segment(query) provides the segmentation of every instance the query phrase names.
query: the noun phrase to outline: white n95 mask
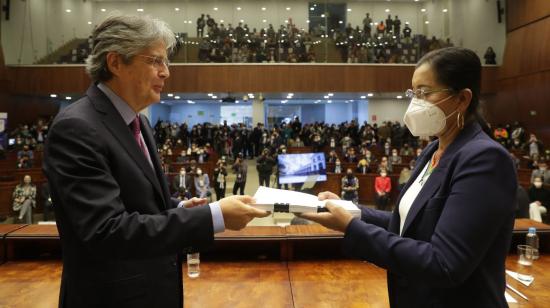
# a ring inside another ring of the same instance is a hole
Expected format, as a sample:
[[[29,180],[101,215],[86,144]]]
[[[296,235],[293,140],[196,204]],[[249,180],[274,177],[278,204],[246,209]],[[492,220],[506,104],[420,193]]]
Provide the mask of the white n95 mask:
[[[425,100],[420,99],[413,97],[404,116],[404,122],[413,136],[436,136],[443,130],[446,124],[446,119],[453,115],[456,111],[456,110],[447,116],[445,114],[437,105],[452,97],[452,95],[436,103],[431,103]]]

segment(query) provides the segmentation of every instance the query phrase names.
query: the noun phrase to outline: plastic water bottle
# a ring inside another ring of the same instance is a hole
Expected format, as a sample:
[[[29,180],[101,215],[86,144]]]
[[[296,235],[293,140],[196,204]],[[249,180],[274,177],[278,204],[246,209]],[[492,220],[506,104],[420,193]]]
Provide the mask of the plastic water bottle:
[[[534,249],[533,254],[533,259],[535,260],[539,258],[539,241],[538,237],[536,233],[536,228],[532,227],[530,227],[526,236],[526,245],[530,246]]]

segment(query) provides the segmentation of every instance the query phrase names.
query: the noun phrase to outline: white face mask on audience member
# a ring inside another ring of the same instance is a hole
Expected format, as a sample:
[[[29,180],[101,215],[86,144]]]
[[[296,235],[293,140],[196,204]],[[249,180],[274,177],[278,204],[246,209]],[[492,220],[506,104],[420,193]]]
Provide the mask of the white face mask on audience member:
[[[536,188],[541,188],[543,183],[540,181],[536,181],[533,183]]]
[[[457,110],[452,112],[446,116],[442,109],[436,106],[442,103],[453,97],[452,95],[435,103],[432,103],[428,101],[416,98],[417,97],[412,98],[408,108],[404,116],[404,122],[407,126],[413,136],[436,136],[446,127],[446,119],[453,115]]]
[[[199,177],[200,176],[202,175],[202,170],[197,170],[196,173]]]

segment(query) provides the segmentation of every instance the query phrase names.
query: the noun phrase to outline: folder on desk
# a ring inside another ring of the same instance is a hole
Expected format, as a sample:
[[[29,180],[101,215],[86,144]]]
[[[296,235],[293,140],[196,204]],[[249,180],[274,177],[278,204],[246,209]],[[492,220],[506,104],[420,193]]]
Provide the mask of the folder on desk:
[[[326,200],[322,201],[318,200],[317,196],[305,193],[293,191],[271,188],[260,186],[254,196],[255,201],[254,206],[263,210],[271,212],[307,213],[308,212],[327,212],[325,205],[328,201],[347,210],[352,215],[355,217],[361,217],[361,211],[353,202],[344,200]]]

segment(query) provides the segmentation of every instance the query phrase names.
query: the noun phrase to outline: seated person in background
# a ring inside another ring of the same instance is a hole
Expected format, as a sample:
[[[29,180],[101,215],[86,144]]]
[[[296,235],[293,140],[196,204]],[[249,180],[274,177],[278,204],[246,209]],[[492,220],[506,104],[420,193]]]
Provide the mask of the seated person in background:
[[[342,168],[341,163],[339,159],[337,159],[335,163],[334,173],[337,174],[343,173],[342,172]]]
[[[346,162],[350,163],[354,163],[357,162],[357,156],[355,150],[355,149],[350,147],[350,148],[347,149],[345,156]]]
[[[48,221],[50,217],[49,216],[50,212],[54,211],[53,210],[53,205],[50,193],[49,185],[48,182],[44,182],[41,187],[41,194],[43,203],[44,221]]]
[[[207,161],[208,159],[208,155],[205,151],[204,148],[198,148],[196,155],[198,163],[203,163]]]
[[[24,145],[22,149],[17,152],[17,159],[19,160],[24,157],[22,156],[26,156],[31,160],[33,160],[34,156],[34,154],[32,150],[30,150],[28,145]]]
[[[369,149],[365,153],[365,158],[367,161],[369,165],[373,165],[377,162],[376,158]]]
[[[331,150],[329,153],[329,155],[327,157],[327,163],[335,163],[338,158],[337,154],[336,154],[335,150]]]
[[[400,150],[400,156],[410,156],[414,155],[414,153],[412,147],[409,146],[408,143],[404,143],[401,149]]]
[[[224,163],[222,160],[218,160],[216,167],[214,170],[214,188],[216,195],[216,200],[219,200],[225,198],[226,184],[226,178],[228,174]]]
[[[382,169],[379,176],[375,178],[375,191],[376,193],[375,197],[375,201],[377,209],[382,210],[387,210],[387,206],[388,206],[391,189],[391,179],[387,175],[387,171],[384,169]]]
[[[194,179],[196,194],[197,197],[202,198],[206,198],[211,196],[210,187],[210,183],[209,179],[208,174],[203,173],[201,169],[197,167],[196,174],[195,179]]]
[[[174,176],[172,184],[173,186],[173,191],[175,192],[175,196],[183,200],[187,200],[192,197],[190,192],[192,183],[192,176],[188,174],[185,167],[181,167],[179,174],[176,176]]]
[[[334,137],[330,137],[329,142],[329,146],[331,149],[335,149],[337,144],[336,138]]]
[[[371,172],[370,167],[368,161],[364,158],[362,159],[361,159],[357,165],[357,173],[362,174],[366,174]]]
[[[529,205],[529,215],[530,219],[540,222],[542,222],[542,215],[547,214],[547,208],[550,204],[550,191],[544,188],[542,179],[536,176],[532,185],[529,189],[529,198],[531,203]]]
[[[542,179],[543,183],[544,184],[549,185],[550,183],[550,170],[547,169],[547,164],[546,162],[541,160],[538,164],[538,169],[533,170],[531,174],[531,184],[533,184],[535,179],[537,177]]]
[[[527,164],[528,169],[537,169],[539,168],[539,164],[541,161],[539,154],[534,154],[534,155],[530,157],[530,159]]]
[[[398,180],[398,191],[401,191],[404,187],[410,178],[412,174],[412,169],[413,171],[416,162],[417,161],[413,159],[409,162],[409,166],[402,169]]]
[[[32,168],[32,161],[27,154],[23,154],[19,160],[18,158],[17,168],[20,169],[25,169]]]
[[[189,161],[189,156],[188,158],[186,150],[182,150],[180,154],[180,156],[178,156],[177,161],[179,163],[188,163]]]
[[[418,158],[421,154],[422,152],[422,148],[417,148],[415,152],[415,156],[414,159],[418,160]]]
[[[289,142],[289,146],[292,147],[304,147],[304,143],[303,142],[298,135],[297,135],[295,139],[290,139]]]
[[[391,165],[400,164],[402,163],[402,160],[401,155],[400,157],[396,148],[392,149],[392,155],[390,157],[390,163]]]
[[[197,165],[197,161],[191,158],[189,167],[190,168],[186,169],[191,176],[195,176],[196,175]]]
[[[383,170],[384,170],[388,173],[391,173],[393,170],[392,166],[387,157],[386,156],[382,157],[382,158],[377,170],[377,173],[379,173]]]
[[[352,168],[348,168],[346,171],[346,176],[342,177],[341,187],[342,191],[342,199],[346,200],[351,201],[356,204],[358,204],[358,196],[359,182],[357,178],[353,174]]]
[[[24,223],[32,224],[32,208],[36,208],[36,189],[35,185],[31,183],[31,175],[25,175],[22,183],[18,184],[15,189],[12,196],[13,198],[13,205],[12,207],[14,211],[19,212],[18,220],[22,223],[24,218],[25,219]]]
[[[529,206],[530,202],[528,193],[527,192],[518,182],[516,196],[516,205],[515,218],[530,218],[529,211]]]

